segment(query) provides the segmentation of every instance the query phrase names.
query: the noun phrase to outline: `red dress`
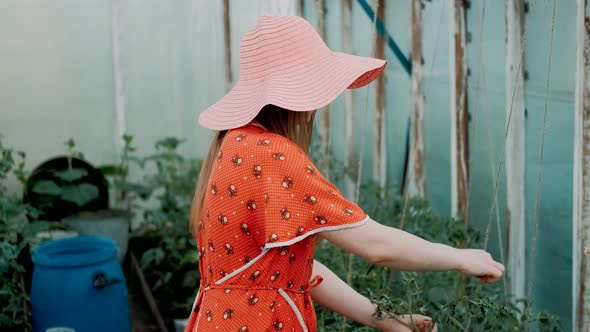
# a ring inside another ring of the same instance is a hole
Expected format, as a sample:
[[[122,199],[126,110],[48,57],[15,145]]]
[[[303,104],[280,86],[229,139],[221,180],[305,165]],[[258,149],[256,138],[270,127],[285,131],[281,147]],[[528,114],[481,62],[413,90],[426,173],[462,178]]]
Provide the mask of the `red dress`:
[[[315,243],[313,235],[319,232],[359,226],[368,220],[367,215],[355,204],[345,199],[337,189],[321,176],[304,151],[285,137],[268,132],[257,126],[250,125],[231,131],[225,136],[211,174],[201,216],[201,228],[197,237],[200,259],[201,286],[185,332],[200,331],[316,331],[316,315],[311,301],[310,292]]]

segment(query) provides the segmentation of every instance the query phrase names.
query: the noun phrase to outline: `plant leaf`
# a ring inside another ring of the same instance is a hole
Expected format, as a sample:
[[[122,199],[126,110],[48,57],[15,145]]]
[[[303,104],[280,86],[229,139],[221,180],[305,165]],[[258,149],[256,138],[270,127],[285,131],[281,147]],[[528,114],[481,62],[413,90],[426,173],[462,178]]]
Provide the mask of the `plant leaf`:
[[[98,169],[103,175],[104,176],[116,176],[121,175],[121,170],[118,166],[114,165],[105,165],[98,167]]]
[[[61,171],[54,171],[54,174],[59,178],[63,180],[68,182],[72,182],[81,178],[87,175],[88,173],[86,170],[78,168],[71,168],[73,169],[69,169]]]
[[[65,187],[61,195],[61,199],[70,202],[74,203],[79,206],[82,206],[97,198],[99,194],[98,189],[96,186],[89,184],[83,183],[83,184]]]
[[[43,181],[36,182],[33,187],[33,192],[40,194],[49,195],[54,195],[56,196],[61,194],[62,190],[59,186],[52,181],[46,180],[41,180]]]

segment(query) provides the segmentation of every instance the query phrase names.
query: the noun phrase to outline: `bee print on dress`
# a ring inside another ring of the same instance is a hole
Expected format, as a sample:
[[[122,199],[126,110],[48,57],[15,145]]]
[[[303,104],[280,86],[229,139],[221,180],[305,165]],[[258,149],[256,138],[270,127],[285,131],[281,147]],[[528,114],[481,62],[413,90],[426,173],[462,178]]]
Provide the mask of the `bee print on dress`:
[[[289,257],[289,263],[291,263],[295,262],[296,257],[295,253],[291,253]]]
[[[286,177],[283,179],[282,186],[283,188],[288,189],[292,187],[293,183],[292,178],[290,177]]]
[[[270,143],[270,140],[266,139],[264,140],[260,140],[256,143],[259,145],[262,145],[267,146],[265,145],[270,145],[271,141]]]
[[[279,250],[281,256],[285,256],[289,251],[289,249],[286,245],[285,247],[281,247]]]
[[[268,242],[276,242],[278,239],[278,235],[274,233],[270,235],[269,238]],[[262,249],[264,249],[263,247],[262,245]]]
[[[273,324],[274,329],[278,331],[283,329],[283,323],[277,320]]]
[[[226,253],[226,254],[231,255],[229,254],[233,254],[234,251],[232,246],[230,245],[232,244],[226,243],[225,244],[224,248]]]
[[[270,311],[274,313],[275,309],[275,301],[272,301],[269,306],[269,308],[272,310]]]
[[[240,141],[241,141],[245,140],[246,136],[247,135],[242,134],[240,135],[239,135],[234,139],[239,142]]]
[[[215,182],[212,182],[211,187],[211,193],[212,195],[216,195],[218,191],[218,188]]]
[[[288,220],[290,218],[290,214],[287,208],[285,207],[281,209],[280,212],[283,219]]]
[[[212,253],[213,252],[215,251],[213,242],[211,241],[213,240],[210,240],[208,241],[209,249]]]
[[[222,270],[220,272],[220,276],[223,277],[227,276],[227,272],[226,272]]]
[[[260,270],[256,270],[258,271],[253,272],[250,277],[250,280],[254,281],[255,280],[259,277],[260,273],[261,273]]]
[[[309,165],[307,165],[306,168],[307,173],[312,174],[314,174],[314,169]]]
[[[264,195],[264,200],[265,204],[268,204],[269,202],[269,196],[266,192]]]
[[[208,272],[210,275],[214,275],[213,274],[212,266],[208,266]]]
[[[280,271],[277,271],[272,274],[274,275],[271,275],[270,280],[274,282],[280,275]]]
[[[317,202],[317,198],[315,196],[311,195],[305,195],[303,199],[304,201],[305,202],[311,205],[313,205]]]
[[[246,325],[242,326],[238,331],[239,332],[248,332],[248,329]]]
[[[208,322],[212,321],[212,315],[211,310],[206,310],[206,315],[207,321],[210,321]]]
[[[228,193],[230,197],[232,197],[236,195],[237,195],[237,189],[235,185],[233,184],[231,184],[228,188]]]
[[[246,264],[250,262],[252,259],[250,256],[246,256],[244,259],[244,261]]]
[[[286,160],[286,156],[280,153],[273,153],[272,157],[278,160],[282,161]]]
[[[227,225],[228,223],[228,218],[222,214],[221,213],[218,217],[218,221],[223,225]]]
[[[198,253],[199,257],[204,257],[206,252],[205,251],[205,247],[201,247],[201,251],[200,249]]]
[[[238,155],[234,156],[231,160],[233,165],[236,166],[240,166],[242,163],[242,157],[241,159]]]
[[[251,234],[249,230],[248,224],[244,223],[242,223],[240,228],[242,233],[247,236],[249,236]]]
[[[321,225],[325,225],[327,223],[327,219],[325,217],[321,216],[316,216],[315,219],[316,222]]]
[[[253,294],[248,297],[248,303],[251,305],[255,305],[259,300],[259,298],[255,295],[257,294]]]
[[[218,162],[222,160],[223,156],[223,154],[222,150],[219,150],[218,154],[217,155],[217,160]]]
[[[254,200],[249,200],[247,203],[247,208],[249,211],[253,211],[256,210],[256,205]]]
[[[223,317],[225,320],[230,319],[233,317],[234,313],[235,312],[231,309],[227,309],[224,313]]]
[[[225,290],[224,288],[224,293],[227,294],[231,293],[231,289],[227,288]]]
[[[287,289],[291,289],[295,286],[294,285],[293,281],[289,281],[287,284]]]
[[[262,178],[262,169],[261,165],[256,165],[255,167],[254,165],[253,171],[254,177],[258,179]]]
[[[353,215],[353,211],[349,208],[344,208],[343,212],[344,210],[344,212],[347,216],[351,216]]]

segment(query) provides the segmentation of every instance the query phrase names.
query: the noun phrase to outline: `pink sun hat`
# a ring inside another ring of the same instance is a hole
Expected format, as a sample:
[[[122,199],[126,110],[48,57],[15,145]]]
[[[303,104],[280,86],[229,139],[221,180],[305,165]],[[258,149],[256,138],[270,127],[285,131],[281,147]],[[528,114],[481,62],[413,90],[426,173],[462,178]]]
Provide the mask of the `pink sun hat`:
[[[220,100],[199,115],[199,123],[208,129],[221,130],[237,128],[247,124],[252,121],[263,107],[270,104],[293,111],[311,111],[324,107],[333,101],[347,88],[352,89],[362,87],[368,84],[381,74],[385,67],[387,61],[373,58],[357,56],[331,51],[310,23],[298,16],[264,16],[243,37],[240,48],[240,71],[238,83]]]

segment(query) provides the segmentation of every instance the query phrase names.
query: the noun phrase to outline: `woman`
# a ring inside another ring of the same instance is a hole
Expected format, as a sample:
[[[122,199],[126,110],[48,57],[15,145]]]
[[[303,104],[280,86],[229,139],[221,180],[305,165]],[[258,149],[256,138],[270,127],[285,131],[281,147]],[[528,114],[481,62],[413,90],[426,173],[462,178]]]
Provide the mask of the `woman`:
[[[334,275],[330,270],[313,259],[315,242],[324,239],[377,265],[408,271],[440,271],[453,270],[479,278],[482,283],[496,282],[502,275],[505,268],[482,250],[457,249],[429,242],[397,229],[384,226],[373,220],[358,206],[342,197],[341,193],[320,174],[307,155],[312,131],[315,110],[328,104],[346,89],[362,87],[376,78],[384,69],[386,61],[337,53],[330,51],[309,23],[299,17],[272,17],[264,16],[243,38],[240,51],[240,81],[225,97],[200,115],[199,124],[217,131],[200,173],[192,209],[191,228],[197,240],[200,259],[201,287],[186,331],[316,331],[316,319],[312,300],[355,321],[385,331],[411,331],[403,324],[409,322],[409,316],[380,320],[376,318],[374,305]],[[429,325],[429,317],[413,315],[414,322],[423,328]]]

